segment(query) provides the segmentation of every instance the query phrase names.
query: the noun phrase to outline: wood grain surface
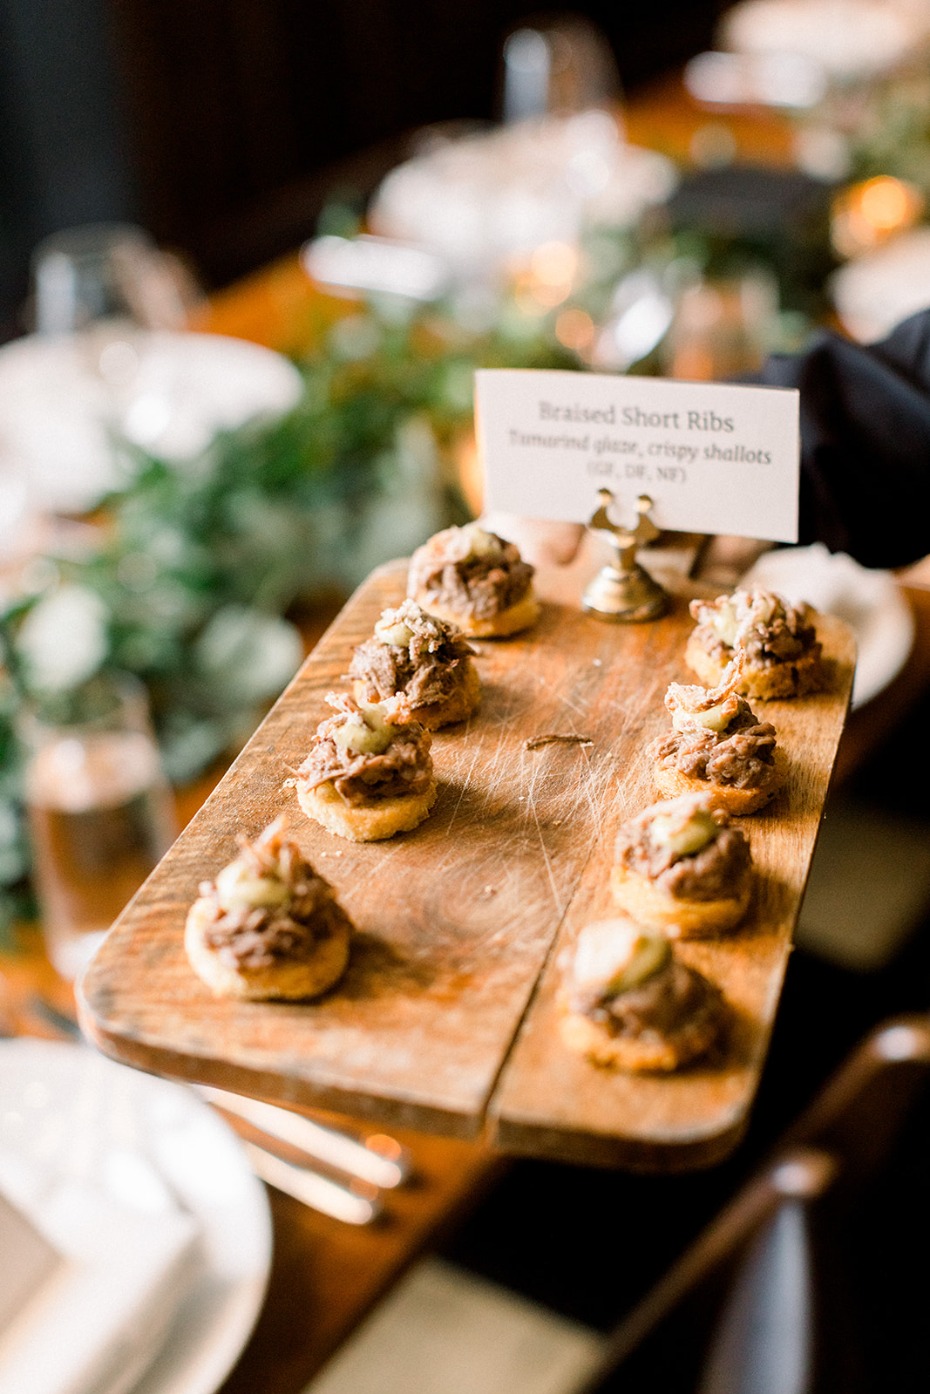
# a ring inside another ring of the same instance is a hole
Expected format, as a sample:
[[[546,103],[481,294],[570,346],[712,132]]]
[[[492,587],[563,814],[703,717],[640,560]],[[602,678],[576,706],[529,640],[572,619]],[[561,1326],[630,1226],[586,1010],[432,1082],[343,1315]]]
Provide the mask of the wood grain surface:
[[[644,749],[669,724],[662,700],[669,680],[691,681],[681,659],[690,621],[685,586],[676,580],[669,615],[651,624],[613,625],[583,613],[578,600],[592,560],[585,551],[571,567],[539,571],[542,620],[526,635],[478,644],[482,703],[472,720],[434,735],[433,752],[441,792],[433,813],[418,830],[381,843],[353,845],[307,821],[288,782],[327,707],[324,694],[341,688],[354,644],[368,636],[382,609],[404,595],[405,563],[383,566],[356,592],[209,799],[114,926],[77,988],[83,1029],[101,1050],[144,1069],[217,1084],[304,1108],[322,1108],[464,1138],[484,1133],[502,1149],[650,1169],[704,1165],[725,1154],[741,1134],[758,1083],[851,688],[855,645],[847,625],[825,616],[821,632],[830,661],[830,690],[802,701],[765,704],[791,762],[787,787],[770,809],[746,821],[758,870],[756,893],[745,924],[724,942],[683,945],[681,953],[722,985],[733,1010],[732,1030],[717,1057],[670,1078],[627,1077],[601,1070],[563,1050],[553,1021],[557,952],[587,920],[608,910],[607,876],[617,824],[655,798]],[[358,929],[349,970],[341,985],[315,1004],[239,1003],[214,997],[190,969],[183,948],[183,920],[199,885],[235,855],[237,833],[253,836],[280,812],[301,849],[334,886]],[[549,734],[586,737],[584,743],[527,744]]]

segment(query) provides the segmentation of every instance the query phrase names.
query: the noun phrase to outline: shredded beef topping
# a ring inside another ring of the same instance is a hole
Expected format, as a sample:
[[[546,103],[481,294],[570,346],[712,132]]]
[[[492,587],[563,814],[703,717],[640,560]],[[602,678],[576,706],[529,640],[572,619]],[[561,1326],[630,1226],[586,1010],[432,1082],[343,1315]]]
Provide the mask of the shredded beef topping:
[[[693,599],[689,607],[691,615],[697,622],[700,640],[708,652],[726,663],[739,651],[745,662],[757,666],[768,666],[794,660],[819,649],[812,609],[806,604],[793,605],[773,591],[738,589],[730,595],[724,595],[711,602]]]
[[[722,734],[699,727],[680,732],[673,732],[656,740],[652,747],[653,758],[665,768],[678,770],[689,777],[741,788],[755,788],[770,781],[774,767],[776,736],[774,725],[758,722],[748,709]]]
[[[474,546],[474,524],[459,528],[448,528],[436,534],[412,554],[408,577],[408,594],[480,619],[490,618],[522,600],[528,593],[535,568],[523,561],[516,545],[492,533],[481,532],[481,537],[492,540],[478,551]]]
[[[718,826],[717,834],[695,853],[678,856],[663,842],[657,842],[653,836],[655,808],[666,810],[679,803],[685,809],[688,795],[679,800],[669,801],[646,810],[620,827],[616,845],[616,860],[619,865],[632,872],[649,878],[675,898],[705,901],[729,896],[741,885],[750,865],[750,845],[742,830],[731,825],[725,812],[715,811],[713,816]]]
[[[475,651],[455,626],[429,615],[409,598],[401,606],[383,612],[377,629],[389,631],[394,627],[410,636],[406,643],[385,642],[378,634],[355,647],[348,676],[364,683],[367,699],[376,702],[395,695],[403,695],[408,710],[440,703],[456,690],[462,679],[464,668]]]
[[[632,1037],[655,1035],[669,1036],[691,1019],[711,1007],[718,994],[709,982],[672,957],[665,967],[634,987],[614,995],[607,992],[576,993],[570,1002],[571,1009],[588,1016],[611,1034]]]
[[[300,782],[310,790],[331,781],[337,793],[349,806],[369,805],[382,799],[424,793],[429,788],[433,773],[430,733],[417,722],[403,722],[393,727],[389,742],[383,750],[375,753],[358,753],[349,747],[343,748],[336,742],[335,733],[361,710],[348,696],[331,694],[326,698],[337,710],[334,716],[324,719],[317,728],[310,750],[297,772]]]
[[[269,881],[274,888],[281,887],[285,895],[278,905],[254,905],[230,895],[214,880],[203,881],[199,888],[200,897],[207,901],[214,917],[205,931],[205,943],[232,967],[260,968],[272,966],[279,960],[306,958],[315,947],[346,926],[347,919],[328,882],[316,873],[293,842],[282,840],[279,819],[255,841],[239,838],[240,850],[234,864],[248,880]]]

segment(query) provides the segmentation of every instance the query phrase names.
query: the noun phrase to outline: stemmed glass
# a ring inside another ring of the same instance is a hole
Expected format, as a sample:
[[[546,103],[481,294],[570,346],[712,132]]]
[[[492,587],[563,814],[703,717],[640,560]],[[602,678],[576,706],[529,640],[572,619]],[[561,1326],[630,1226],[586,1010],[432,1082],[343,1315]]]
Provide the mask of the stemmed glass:
[[[54,376],[58,391],[53,413],[59,429],[69,413],[73,419],[72,452],[88,457],[87,474],[95,480],[111,454],[108,438],[115,436],[156,444],[172,419],[173,388],[159,347],[166,334],[188,329],[200,293],[195,280],[177,258],[162,251],[144,228],[124,223],[96,223],[59,231],[42,240],[33,251],[31,269],[34,336],[46,381]],[[45,441],[50,428],[35,428]],[[80,452],[73,442],[83,441]]]
[[[617,64],[609,40],[594,23],[579,15],[557,13],[527,21],[512,29],[504,40],[501,56],[501,117],[506,122],[556,115],[564,116],[599,108],[616,112],[623,97]]]
[[[35,247],[31,261],[33,316],[35,332],[45,335],[73,334],[101,325],[114,329],[131,325],[154,329],[182,329],[188,318],[191,287],[183,285],[177,262],[159,249],[148,232],[136,225],[123,223],[97,223],[66,229],[49,235]]]

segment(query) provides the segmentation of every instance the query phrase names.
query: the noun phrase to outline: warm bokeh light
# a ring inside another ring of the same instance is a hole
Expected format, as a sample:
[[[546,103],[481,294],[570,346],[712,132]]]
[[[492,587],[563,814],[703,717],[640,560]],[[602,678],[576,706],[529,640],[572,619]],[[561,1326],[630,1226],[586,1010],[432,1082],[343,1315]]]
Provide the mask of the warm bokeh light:
[[[474,432],[470,431],[461,437],[454,449],[454,463],[457,480],[466,504],[474,517],[480,516],[483,508],[484,488],[484,471]]]
[[[555,323],[555,334],[558,341],[569,350],[583,355],[591,348],[595,334],[595,326],[592,317],[586,312],[576,307],[570,307],[562,311],[558,316]]]
[[[577,272],[579,259],[577,249],[567,243],[557,242],[547,242],[536,248],[530,257],[530,271],[540,284],[558,289],[571,285]]]
[[[841,193],[834,202],[831,219],[831,235],[834,247],[839,255],[848,258],[876,248],[893,237],[913,227],[923,214],[925,201],[919,191],[907,182],[885,174],[852,185]]]
[[[862,188],[861,197],[862,214],[878,232],[888,232],[896,230],[905,222],[910,219],[921,201],[912,187],[893,177],[877,177],[867,182]]]
[[[579,268],[579,254],[577,248],[568,243],[557,241],[550,241],[537,246],[521,264],[514,277],[514,289],[519,304],[530,313],[551,310],[563,303],[571,293]]]

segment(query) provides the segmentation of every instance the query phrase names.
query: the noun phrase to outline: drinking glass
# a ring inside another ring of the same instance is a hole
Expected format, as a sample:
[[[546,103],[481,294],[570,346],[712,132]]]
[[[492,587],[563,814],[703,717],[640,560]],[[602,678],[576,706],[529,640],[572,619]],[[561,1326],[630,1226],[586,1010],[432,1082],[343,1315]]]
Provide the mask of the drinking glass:
[[[185,282],[179,260],[161,250],[144,229],[130,223],[96,223],[65,229],[43,239],[34,249],[31,266],[31,316],[35,331],[29,350],[36,369],[16,413],[21,447],[56,512],[82,512],[125,480],[117,466],[117,440],[130,440],[149,448],[157,448],[178,412],[180,390],[170,350],[172,338],[189,328],[198,293],[191,278]]]
[[[777,284],[768,270],[760,267],[735,274],[693,279],[680,288],[670,330],[663,346],[661,371],[668,377],[689,380],[723,380],[759,370],[766,355],[778,307]]]
[[[45,335],[77,334],[97,326],[112,333],[120,328],[183,329],[188,317],[192,291],[183,285],[175,260],[160,250],[148,232],[132,223],[93,223],[54,232],[38,243],[33,252],[31,262],[33,317],[35,332]]]
[[[607,37],[594,22],[574,13],[554,13],[521,23],[507,34],[501,52],[501,115],[504,122],[537,118],[547,115],[567,115],[597,108],[618,110],[622,99],[622,88],[615,56]]]
[[[33,877],[48,956],[63,978],[73,979],[80,974],[112,923],[175,838],[176,831],[173,801],[154,737],[145,688],[129,675],[100,675],[66,698],[31,704],[22,714],[20,730],[25,762],[24,789],[33,860]]]

